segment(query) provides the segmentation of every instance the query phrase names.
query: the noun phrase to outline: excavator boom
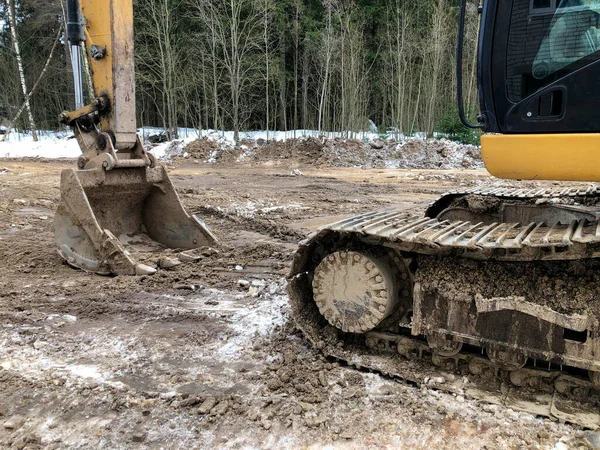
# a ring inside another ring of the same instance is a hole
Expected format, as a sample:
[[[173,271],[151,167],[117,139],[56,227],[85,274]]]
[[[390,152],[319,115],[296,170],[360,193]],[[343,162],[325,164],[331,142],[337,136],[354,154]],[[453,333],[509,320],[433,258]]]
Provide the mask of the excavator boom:
[[[146,257],[141,263],[139,254],[158,251],[164,248],[187,249],[216,244],[217,239],[197,216],[189,216],[184,210],[164,167],[156,162],[153,156],[145,151],[136,130],[133,28],[133,11],[132,0],[112,0],[101,2],[90,0],[68,0],[68,39],[71,46],[77,110],[61,113],[61,120],[71,127],[83,153],[78,160],[78,170],[68,169],[61,174],[61,201],[55,216],[55,236],[59,253],[70,264],[82,269],[104,274],[149,274],[156,270]],[[81,49],[84,42],[94,87],[94,101],[84,106],[81,66]]]

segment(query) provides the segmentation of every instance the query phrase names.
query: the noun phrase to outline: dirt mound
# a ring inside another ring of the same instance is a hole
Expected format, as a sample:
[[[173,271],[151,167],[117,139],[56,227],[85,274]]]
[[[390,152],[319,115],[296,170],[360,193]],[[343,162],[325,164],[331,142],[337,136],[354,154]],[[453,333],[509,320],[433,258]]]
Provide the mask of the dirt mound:
[[[415,168],[442,169],[467,168],[477,168],[482,167],[481,149],[477,146],[461,144],[444,139],[440,140],[429,139],[427,140],[411,140],[407,141],[403,144],[397,146],[396,151],[396,155],[398,167]]]
[[[192,158],[198,162],[222,164],[248,164],[254,166],[291,167],[300,165],[310,166],[381,168],[459,169],[464,168],[471,169],[483,167],[480,148],[476,146],[462,144],[443,139],[439,140],[431,139],[426,140],[412,139],[401,142],[393,140],[378,140],[371,142],[338,138],[328,139],[307,138],[293,139],[285,141],[243,140],[234,148],[206,137],[188,145],[179,155],[188,158]]]
[[[220,148],[219,144],[215,141],[205,137],[192,142],[184,149],[190,156],[192,158],[200,160],[208,160],[213,157],[217,153],[219,152]]]
[[[239,162],[246,162],[256,165],[269,165],[278,166],[285,165],[289,162],[305,165],[322,166],[330,165],[331,159],[327,153],[326,148],[320,140],[313,138],[299,139],[284,141],[274,141],[266,142],[262,140],[252,141],[247,140],[240,143],[240,147],[244,150],[238,159]]]

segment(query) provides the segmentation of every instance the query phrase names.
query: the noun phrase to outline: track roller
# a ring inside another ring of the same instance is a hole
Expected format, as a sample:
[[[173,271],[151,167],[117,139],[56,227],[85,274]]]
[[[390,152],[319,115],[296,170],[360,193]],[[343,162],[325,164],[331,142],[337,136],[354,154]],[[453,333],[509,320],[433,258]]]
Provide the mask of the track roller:
[[[520,369],[525,366],[528,358],[527,355],[518,353],[516,351],[512,352],[506,350],[502,350],[498,349],[488,348],[487,353],[489,360],[496,366],[500,368],[508,371],[512,371]]]
[[[427,335],[427,342],[430,347],[439,355],[445,357],[449,357],[454,356],[459,353],[462,348],[462,343],[449,336],[437,333],[431,333]]]

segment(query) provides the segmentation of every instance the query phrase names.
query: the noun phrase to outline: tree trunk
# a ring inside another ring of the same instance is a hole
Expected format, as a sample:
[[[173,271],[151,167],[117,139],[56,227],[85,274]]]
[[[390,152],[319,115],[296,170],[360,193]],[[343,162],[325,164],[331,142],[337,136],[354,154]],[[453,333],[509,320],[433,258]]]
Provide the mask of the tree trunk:
[[[9,123],[6,134],[0,136],[0,142],[4,141],[10,133],[14,123],[18,118],[29,103],[29,99],[37,89],[49,66],[62,33],[62,26],[55,40],[47,60],[39,76],[31,90],[27,95],[24,102],[22,104],[12,120]]]
[[[296,131],[298,128],[298,64],[299,42],[299,0],[296,1],[295,26],[295,35],[294,58],[294,123],[294,138],[296,138]]]
[[[28,116],[29,123],[34,141],[37,142],[38,140],[37,132],[30,104],[23,67],[21,55],[17,36],[15,14],[14,0],[7,0],[7,7],[9,22],[14,49],[17,61],[18,70],[26,108]]]
[[[266,68],[265,77],[265,94],[266,132],[266,141],[269,142],[269,127],[270,123],[269,110],[269,81],[270,83],[269,74],[269,18],[269,0],[265,0],[264,5],[264,31],[263,38],[264,36],[265,54],[265,70]]]

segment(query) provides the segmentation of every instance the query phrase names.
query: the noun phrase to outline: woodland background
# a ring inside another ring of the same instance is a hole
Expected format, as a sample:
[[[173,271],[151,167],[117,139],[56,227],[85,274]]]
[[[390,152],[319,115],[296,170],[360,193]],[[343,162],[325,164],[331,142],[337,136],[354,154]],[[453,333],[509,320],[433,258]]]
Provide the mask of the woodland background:
[[[455,48],[459,0],[134,0],[137,115],[138,124],[163,128],[168,139],[177,137],[178,127],[224,130],[287,130],[304,129],[345,132],[369,130],[375,124],[381,133],[443,132],[457,135],[467,142],[478,138],[460,126],[456,113]],[[25,101],[14,44],[15,33],[19,44],[25,83],[29,91],[38,82],[30,97],[32,117],[24,112],[13,125],[21,130],[60,128],[57,117],[61,111],[72,109],[74,101],[69,49],[64,40],[65,0],[0,0],[0,121],[9,124]],[[475,49],[478,29],[477,3],[469,0],[465,41],[464,82],[465,100],[472,119],[477,109]],[[14,34],[10,28],[9,9],[14,13]]]

